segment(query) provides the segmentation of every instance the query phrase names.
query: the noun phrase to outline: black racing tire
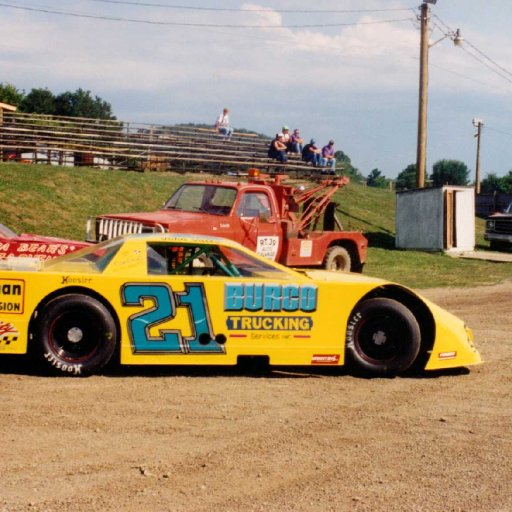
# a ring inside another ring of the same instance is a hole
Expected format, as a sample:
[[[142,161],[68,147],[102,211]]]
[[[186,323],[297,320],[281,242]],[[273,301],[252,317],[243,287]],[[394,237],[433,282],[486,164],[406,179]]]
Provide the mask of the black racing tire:
[[[352,369],[379,376],[391,376],[405,371],[413,365],[420,351],[421,341],[421,332],[418,322],[410,310],[402,304],[392,299],[384,298],[377,298],[364,301],[354,310],[349,320],[346,337],[347,361]]]
[[[64,373],[77,376],[86,376],[99,372],[110,360],[116,348],[118,336],[117,326],[108,309],[99,301],[89,296],[80,294],[68,294],[57,298],[48,303],[40,313],[36,328],[35,354],[46,369],[54,373]]]
[[[333,246],[328,249],[325,256],[324,261],[324,265],[325,270],[336,272],[350,272],[352,263],[350,254],[346,248],[339,246]]]

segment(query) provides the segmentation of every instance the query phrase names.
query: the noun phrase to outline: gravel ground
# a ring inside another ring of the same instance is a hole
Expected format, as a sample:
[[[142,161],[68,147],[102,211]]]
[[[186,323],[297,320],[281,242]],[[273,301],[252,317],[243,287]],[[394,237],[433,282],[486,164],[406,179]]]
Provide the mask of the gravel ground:
[[[430,289],[423,294],[466,320],[475,332],[476,343],[486,363],[470,369],[390,379],[359,379],[334,369],[293,369],[252,372],[235,369],[124,368],[107,375],[82,379],[42,377],[31,372],[21,358],[0,358],[0,381],[3,397],[0,407],[0,511],[240,511],[410,511],[512,511],[512,474],[511,311],[512,281],[501,285],[468,289]]]

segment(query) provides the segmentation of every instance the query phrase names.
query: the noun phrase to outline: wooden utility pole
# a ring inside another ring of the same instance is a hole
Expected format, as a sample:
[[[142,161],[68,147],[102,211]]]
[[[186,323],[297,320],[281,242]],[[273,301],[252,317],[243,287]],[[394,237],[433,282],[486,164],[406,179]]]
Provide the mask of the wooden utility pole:
[[[483,123],[481,119],[473,119],[473,123],[476,128],[477,126],[477,133],[474,135],[477,139],[476,168],[475,175],[475,193],[476,195],[480,194],[480,148],[481,134]]]
[[[428,80],[428,62],[429,40],[429,33],[428,29],[429,21],[429,7],[427,3],[422,3],[420,7],[420,26],[421,30],[420,49],[419,93],[418,125],[417,148],[416,175],[416,186],[422,189],[425,185],[426,161],[427,131],[427,102]]]

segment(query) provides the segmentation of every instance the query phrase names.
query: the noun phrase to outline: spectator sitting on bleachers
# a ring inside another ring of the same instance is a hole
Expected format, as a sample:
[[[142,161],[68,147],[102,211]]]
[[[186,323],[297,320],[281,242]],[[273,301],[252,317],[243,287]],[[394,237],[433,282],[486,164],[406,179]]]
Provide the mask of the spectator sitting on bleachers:
[[[279,132],[272,141],[269,148],[268,153],[269,158],[274,159],[282,163],[286,163],[288,159],[286,151],[287,147],[283,141],[283,134]]]
[[[301,136],[298,128],[295,128],[290,138],[289,149],[290,152],[299,154],[300,155],[302,154],[303,146],[303,142],[304,142]]]
[[[286,146],[288,152],[290,145],[291,137],[288,126],[284,125],[282,128],[283,139],[282,141]]]
[[[222,112],[217,119],[214,127],[217,132],[222,135],[227,139],[225,140],[230,140],[233,133],[233,129],[229,125],[229,108],[224,108]]]
[[[336,160],[334,146],[334,140],[330,140],[328,144],[323,147],[321,153],[321,159],[322,173],[327,173],[332,175],[336,174]],[[329,168],[328,170],[325,168]]]
[[[302,151],[302,160],[308,163],[312,163],[313,167],[318,167],[320,164],[320,154],[321,152],[319,148],[317,148],[315,139],[311,139],[310,143],[305,145]]]

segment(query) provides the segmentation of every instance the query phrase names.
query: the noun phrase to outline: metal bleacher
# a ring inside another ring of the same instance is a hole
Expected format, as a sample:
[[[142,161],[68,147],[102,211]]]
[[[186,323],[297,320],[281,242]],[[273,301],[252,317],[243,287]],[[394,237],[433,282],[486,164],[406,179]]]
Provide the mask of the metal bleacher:
[[[249,168],[256,167],[266,172],[292,172],[304,174],[312,173],[313,168],[301,161],[300,155],[290,155],[288,163],[282,164],[269,159],[267,153],[271,139],[252,133],[235,133],[228,141],[212,128],[180,125],[174,126],[152,125],[109,120],[28,114],[17,112],[4,112],[0,128],[0,156],[3,161],[20,161],[28,163],[44,163],[53,165],[82,166],[143,171],[156,171],[228,173],[245,173]]]

